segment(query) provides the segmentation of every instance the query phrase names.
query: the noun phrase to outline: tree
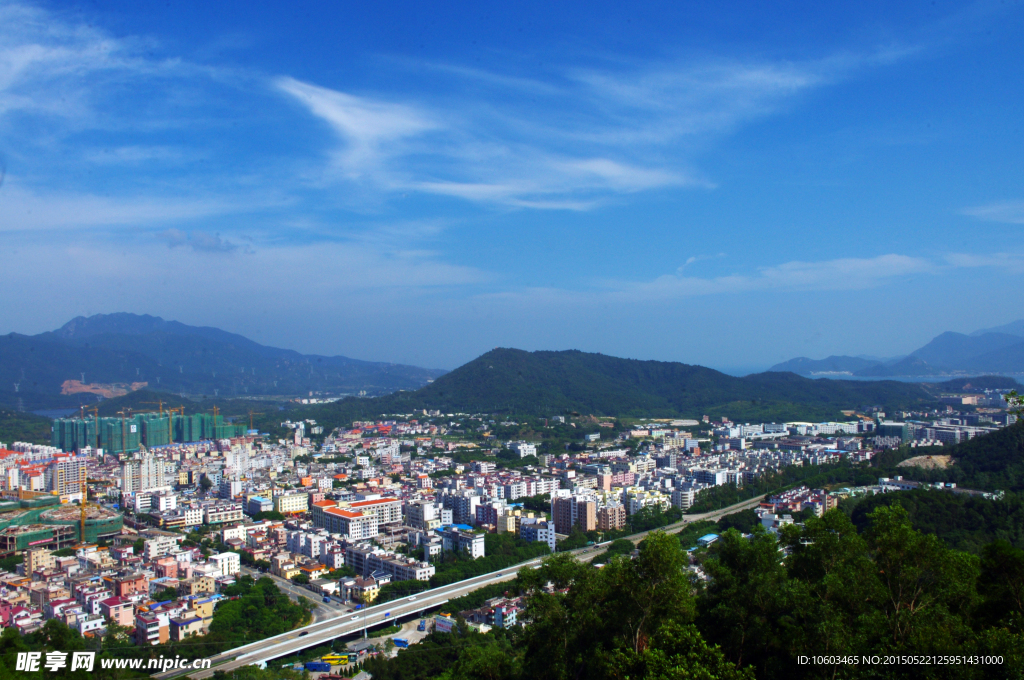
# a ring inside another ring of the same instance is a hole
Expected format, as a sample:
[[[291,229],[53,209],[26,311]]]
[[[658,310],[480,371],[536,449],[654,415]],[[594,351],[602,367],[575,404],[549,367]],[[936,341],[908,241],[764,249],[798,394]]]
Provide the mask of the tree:
[[[750,671],[740,671],[718,649],[707,643],[693,625],[694,605],[686,569],[687,559],[677,538],[655,531],[641,544],[637,558],[615,557],[599,571],[563,552],[552,557],[539,569],[519,574],[521,586],[528,591],[526,615],[533,623],[523,631],[521,677],[538,678],[750,678]],[[550,594],[542,587],[549,582],[556,590]]]
[[[1018,634],[1024,633],[1024,550],[1015,548],[1005,540],[997,540],[987,546],[983,552],[979,582],[979,591],[984,600],[980,611],[988,622],[995,625],[1002,624]]]
[[[946,548],[936,536],[915,531],[911,526],[907,513],[899,504],[891,507],[879,507],[871,515],[872,525],[867,536],[883,598],[879,608],[890,635],[886,647],[912,653],[938,653],[955,648],[968,636],[964,619],[977,603],[975,585],[980,571],[978,558]]]
[[[309,576],[305,574],[300,573],[295,575],[291,579],[291,581],[297,584],[304,585],[308,585],[310,582]]]
[[[607,556],[610,557],[616,555],[630,555],[636,547],[633,542],[627,539],[621,538],[613,541],[607,548]]]
[[[153,599],[158,602],[162,602],[170,600],[177,600],[178,596],[177,591],[171,588],[165,588],[153,594]]]
[[[721,645],[726,657],[738,666],[753,665],[758,671],[758,676],[771,676],[790,664],[789,655],[784,653],[790,642],[790,636],[775,624],[789,616],[797,594],[792,592],[775,538],[762,530],[757,530],[750,540],[744,539],[738,531],[732,528],[721,535],[702,566],[710,579],[698,601],[697,625],[710,641]]]
[[[200,481],[200,485],[204,491],[208,491],[213,485],[212,481],[208,477],[204,475]]]
[[[1013,390],[1005,395],[1004,394],[1004,399],[1007,403],[1007,407],[1009,411],[1018,415],[1019,416],[1024,415],[1024,395],[1020,395],[1016,390]]]

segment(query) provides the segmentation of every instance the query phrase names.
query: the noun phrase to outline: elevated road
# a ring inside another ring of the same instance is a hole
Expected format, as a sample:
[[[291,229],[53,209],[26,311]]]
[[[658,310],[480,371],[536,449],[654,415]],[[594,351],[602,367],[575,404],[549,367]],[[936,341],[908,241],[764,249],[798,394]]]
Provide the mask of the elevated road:
[[[198,680],[212,676],[215,670],[229,671],[247,665],[260,664],[293,654],[305,649],[322,645],[340,637],[352,636],[372,627],[390,624],[400,618],[440,607],[451,599],[461,597],[484,586],[514,579],[521,570],[538,567],[544,559],[540,558],[504,569],[418,593],[414,595],[343,614],[272,637],[226,651],[211,657],[211,669],[200,671],[185,669],[155,674],[151,676],[163,680],[185,675]],[[653,530],[676,534],[692,522],[717,519],[725,515],[754,507],[762,500],[760,496],[714,512],[685,516],[681,521]],[[584,561],[591,561],[602,552],[599,547],[590,546],[571,552]],[[625,537],[635,543],[641,542],[652,531],[646,531]]]

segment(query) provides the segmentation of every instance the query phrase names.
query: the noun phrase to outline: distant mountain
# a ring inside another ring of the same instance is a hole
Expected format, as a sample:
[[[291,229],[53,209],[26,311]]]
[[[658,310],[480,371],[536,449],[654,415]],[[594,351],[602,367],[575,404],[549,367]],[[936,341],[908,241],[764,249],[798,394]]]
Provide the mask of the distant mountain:
[[[895,377],[918,376],[929,376],[942,375],[946,373],[945,369],[932,366],[922,359],[913,354],[893,363],[878,364],[853,372],[856,377]]]
[[[937,403],[928,385],[883,381],[812,380],[792,373],[769,372],[738,378],[704,367],[672,362],[638,361],[576,351],[550,351],[530,352],[514,349],[496,349],[458,368],[417,391],[396,393],[375,399],[348,399],[329,405],[302,410],[329,427],[386,413],[411,413],[419,409],[437,409],[443,412],[500,413],[551,415],[573,412],[605,416],[692,417],[724,415],[739,419],[784,420],[840,417],[839,410],[874,405],[909,408]]]
[[[338,394],[365,392],[373,396],[403,389],[416,389],[445,373],[440,370],[357,360],[341,356],[304,355],[294,351],[264,346],[241,336],[210,327],[194,327],[157,317],[124,313],[75,318],[59,329],[34,336],[15,334],[0,337],[0,402],[13,406],[16,399],[36,403],[48,395],[54,405],[66,405],[68,395],[94,401],[97,395],[111,397],[143,387],[184,393],[228,396],[263,395],[305,395],[311,391]]]
[[[1016,380],[1008,376],[985,376],[967,377],[957,378],[939,383],[933,383],[932,388],[947,392],[974,392],[978,393],[990,389],[1013,389],[1020,390],[1023,386]]]
[[[848,372],[857,377],[915,377],[988,373],[1024,373],[1024,319],[999,327],[975,332],[968,335],[948,331],[937,336],[924,346],[899,359],[874,361],[867,357],[831,356],[820,361],[801,357],[773,366],[771,370],[790,370],[802,375],[815,375]]]
[[[1015,335],[1022,337],[1024,337],[1024,318],[1001,326],[976,331],[970,335],[981,335],[989,333],[1001,333]]]
[[[1024,338],[1006,333],[986,333],[978,335],[967,335],[951,332],[946,332],[937,336],[924,346],[912,352],[910,356],[917,357],[932,366],[956,369],[964,366],[974,358],[998,352],[1014,345],[1024,344]]]
[[[837,356],[833,355],[821,360],[815,360],[804,357],[800,357],[772,366],[768,371],[777,372],[793,372],[802,375],[852,373],[856,371],[874,366],[879,361],[859,357],[843,356]]]

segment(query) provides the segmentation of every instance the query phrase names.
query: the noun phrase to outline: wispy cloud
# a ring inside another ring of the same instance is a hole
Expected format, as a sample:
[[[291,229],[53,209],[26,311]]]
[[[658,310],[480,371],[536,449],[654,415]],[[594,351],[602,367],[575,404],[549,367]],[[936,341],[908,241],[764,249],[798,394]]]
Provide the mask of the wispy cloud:
[[[227,214],[242,214],[282,204],[282,199],[266,196],[242,196],[231,198],[219,196],[196,196],[188,197],[157,195],[128,195],[116,197],[85,193],[54,191],[40,192],[25,188],[9,177],[0,192],[0,232],[55,230],[71,230],[86,227],[150,227],[177,221],[198,219]]]
[[[841,54],[810,61],[713,61],[607,65],[603,68],[565,70],[546,81],[455,65],[427,64],[419,72],[448,79],[443,102],[427,92],[398,101],[370,94],[353,94],[282,76],[273,85],[332,127],[342,144],[327,143],[324,155],[350,179],[372,179],[383,192],[413,191],[455,197],[471,202],[544,209],[589,210],[625,194],[675,187],[714,188],[715,182],[694,169],[692,148],[706,143],[709,136],[724,135],[743,123],[774,114],[802,94],[846,78],[856,70],[902,58],[910,51],[880,50],[859,55]],[[495,91],[501,93],[501,106],[494,101]]]
[[[844,258],[818,262],[792,261],[775,266],[758,268],[755,272],[708,278],[680,275],[666,275],[649,282],[620,284],[614,294],[637,299],[652,300],[703,295],[771,290],[858,290],[877,286],[897,277],[936,271],[936,266],[928,260],[897,254],[889,254],[871,258]]]
[[[200,231],[185,232],[181,230],[172,228],[158,234],[158,239],[166,242],[169,248],[185,247],[195,252],[201,252],[219,254],[228,254],[239,252],[250,254],[255,253],[250,245],[242,246],[222,238],[219,234],[211,234]]]
[[[997,269],[1017,274],[1024,273],[1024,254],[999,252],[987,254],[970,254],[960,253],[947,255],[946,260],[950,265],[956,267]]]
[[[179,148],[159,145],[129,145],[89,150],[84,153],[84,159],[98,165],[136,165],[153,162],[168,163],[179,163],[185,161],[194,161],[202,156],[194,152],[189,153]]]
[[[686,263],[676,273],[644,281],[605,280],[588,290],[572,290],[549,288],[537,288],[493,294],[486,297],[533,303],[584,304],[660,304],[674,300],[703,296],[746,293],[761,291],[819,291],[860,290],[881,286],[904,276],[939,273],[943,268],[928,260],[899,254],[887,254],[871,258],[845,258],[815,262],[791,261],[774,266],[757,268],[751,271],[713,277],[688,276],[683,273]],[[697,258],[690,258],[686,264],[695,262]]]
[[[963,209],[962,214],[987,221],[1016,224],[1024,224],[1024,201],[1006,201]]]
[[[329,123],[344,141],[344,148],[333,156],[336,162],[350,178],[357,178],[378,171],[384,160],[405,150],[395,146],[402,141],[438,127],[427,115],[411,106],[360,97],[301,82],[289,77],[275,79],[275,86],[307,107],[311,113]]]

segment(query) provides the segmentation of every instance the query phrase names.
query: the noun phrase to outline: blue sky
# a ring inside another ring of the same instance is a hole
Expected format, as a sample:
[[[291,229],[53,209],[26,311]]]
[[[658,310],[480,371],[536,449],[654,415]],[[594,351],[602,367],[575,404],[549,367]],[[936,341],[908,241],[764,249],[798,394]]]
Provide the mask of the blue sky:
[[[452,368],[496,346],[593,351],[738,369],[758,369],[798,355],[907,353],[946,329],[967,332],[1024,317],[1020,292],[1024,269],[1024,94],[1024,10],[1019,3],[853,3],[849,8],[813,3],[574,3],[314,4],[276,3],[28,3],[0,2],[0,243],[7,267],[0,293],[0,332],[40,333],[81,314],[128,311],[221,327],[269,344],[313,352]]]

